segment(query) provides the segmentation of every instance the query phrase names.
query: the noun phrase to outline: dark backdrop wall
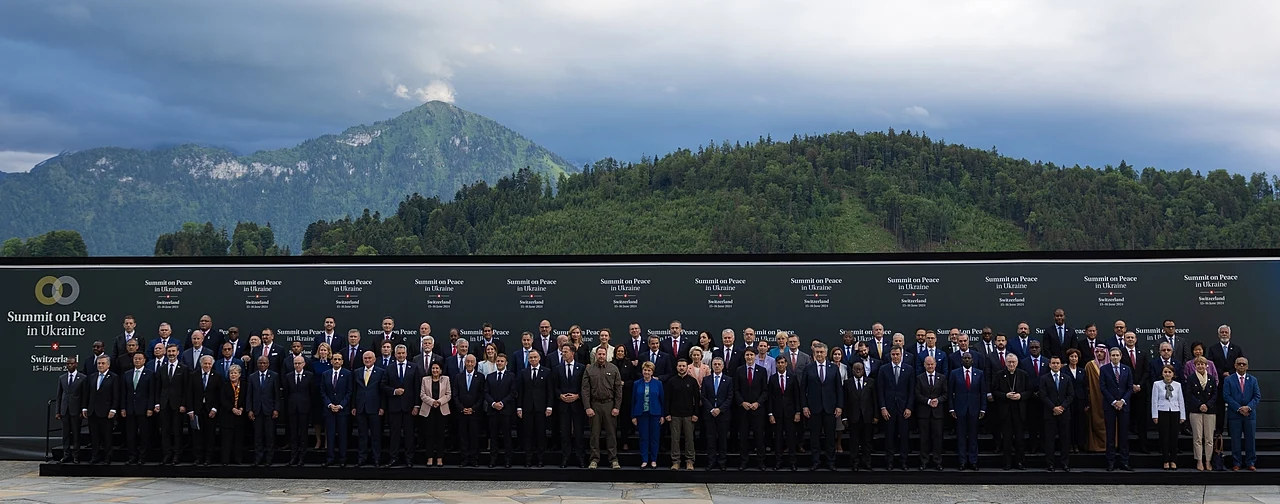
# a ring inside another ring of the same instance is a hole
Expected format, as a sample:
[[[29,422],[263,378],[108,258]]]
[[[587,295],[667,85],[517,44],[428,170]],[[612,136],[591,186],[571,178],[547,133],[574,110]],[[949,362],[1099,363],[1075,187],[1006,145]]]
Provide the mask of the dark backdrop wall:
[[[14,413],[0,416],[0,457],[27,458],[43,456],[47,401],[55,396],[57,377],[68,355],[88,356],[92,340],[110,341],[120,334],[123,316],[134,314],[141,334],[150,341],[161,321],[172,324],[176,335],[185,336],[206,313],[221,331],[233,325],[254,334],[265,326],[277,330],[278,340],[311,339],[320,331],[324,316],[335,316],[340,333],[354,327],[367,334],[378,333],[382,316],[394,316],[399,333],[416,336],[419,323],[429,321],[438,340],[457,327],[470,339],[478,340],[481,323],[490,322],[511,349],[522,331],[536,332],[538,321],[548,318],[559,333],[575,323],[585,328],[589,342],[606,326],[621,340],[629,322],[638,321],[647,334],[664,334],[669,321],[679,318],[687,331],[709,331],[717,341],[720,329],[754,327],[762,337],[784,330],[834,343],[845,328],[868,340],[872,323],[879,321],[891,332],[910,334],[920,325],[945,333],[954,325],[975,338],[982,325],[1013,335],[1018,321],[1027,320],[1037,335],[1052,324],[1053,309],[1065,308],[1068,324],[1082,334],[1085,323],[1098,323],[1101,335],[1109,335],[1112,322],[1123,318],[1139,335],[1141,347],[1149,350],[1165,317],[1176,319],[1182,336],[1211,343],[1220,324],[1231,324],[1235,342],[1243,347],[1265,391],[1258,427],[1280,428],[1280,409],[1270,392],[1280,388],[1275,359],[1280,343],[1265,335],[1280,300],[1280,260],[1238,257],[1116,260],[981,260],[969,261],[637,263],[287,264],[229,265],[204,264],[0,265],[0,299],[7,315],[2,326],[8,364],[0,367],[0,385]]]

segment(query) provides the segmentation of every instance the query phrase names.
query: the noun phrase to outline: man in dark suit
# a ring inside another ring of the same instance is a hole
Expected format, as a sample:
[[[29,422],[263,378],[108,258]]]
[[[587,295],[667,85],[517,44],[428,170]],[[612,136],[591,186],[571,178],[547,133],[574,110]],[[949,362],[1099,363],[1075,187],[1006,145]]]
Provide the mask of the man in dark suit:
[[[121,375],[123,380],[120,409],[121,416],[124,420],[128,455],[126,465],[140,464],[144,461],[148,445],[150,430],[149,418],[153,415],[154,395],[152,391],[153,375],[146,367],[146,356],[136,352],[133,356],[133,366]]]
[[[505,344],[494,336],[494,330],[491,324],[486,322],[482,326],[482,338],[474,347],[473,351],[477,356],[477,358],[482,360],[484,356],[484,350],[488,345],[493,345],[497,354],[502,355],[506,354]]]
[[[572,348],[566,344],[559,349],[561,357],[556,372],[554,387],[556,399],[554,408],[559,424],[562,454],[561,463],[562,468],[567,466],[571,457],[576,455],[579,466],[586,468],[587,463],[585,459],[582,432],[586,420],[585,411],[585,403],[581,395],[581,384],[585,366],[577,361]]]
[[[770,411],[768,417],[775,436],[775,470],[780,470],[783,464],[784,447],[788,458],[791,470],[796,471],[797,431],[804,429],[801,423],[800,396],[802,390],[799,373],[792,372],[789,358],[784,353],[775,358],[775,374],[770,378],[769,395],[771,399],[769,406]]]
[[[1077,346],[1077,339],[1073,329],[1065,325],[1065,311],[1061,308],[1057,308],[1053,314],[1054,324],[1044,330],[1042,337],[1046,357],[1058,356],[1061,361],[1066,361],[1066,350]]]
[[[280,367],[277,369],[277,373],[282,376],[294,372],[294,361],[296,357],[302,357],[304,360],[304,368],[310,369],[311,365],[312,356],[305,353],[303,342],[299,340],[294,340],[289,343],[290,349],[288,353],[283,354],[279,362]]]
[[[361,366],[363,359],[363,354],[366,349],[361,343],[361,337],[359,329],[350,329],[347,334],[346,345],[334,352],[343,355],[345,368],[352,371]]]
[[[847,359],[847,363],[859,362],[863,363],[865,374],[869,378],[874,377],[882,362],[875,358],[870,356],[869,352],[869,348],[866,342],[858,342],[855,347],[855,352],[854,357]]]
[[[321,399],[324,404],[324,411],[327,446],[327,456],[323,466],[327,467],[337,462],[346,467],[348,413],[352,384],[351,372],[344,368],[343,354],[337,353],[330,358],[331,368],[321,377],[320,386]]]
[[[532,348],[528,355],[528,365],[518,372],[519,376],[516,395],[518,399],[516,413],[520,420],[520,434],[525,455],[524,466],[529,468],[533,463],[535,452],[538,467],[544,467],[544,454],[546,450],[547,419],[552,415],[555,398],[554,389],[554,374],[548,369],[542,366],[540,353]]]
[[[451,378],[454,389],[453,394],[457,407],[452,416],[459,416],[457,434],[461,444],[461,467],[477,466],[480,422],[480,413],[484,403],[484,385],[485,377],[476,371],[476,356],[465,354],[459,346],[459,354],[464,356],[464,367],[457,376]]]
[[[942,427],[944,412],[948,411],[944,406],[948,398],[947,381],[944,374],[938,372],[935,356],[926,354],[924,358],[924,373],[917,376],[914,390],[916,409],[913,411],[918,420],[921,448],[921,470],[925,470],[931,461],[937,470],[942,471],[941,453],[942,449]]]
[[[961,335],[957,343],[957,350],[947,356],[948,364],[948,377],[951,371],[962,367],[963,356],[967,354],[971,356],[972,367],[985,371],[985,360],[980,353],[970,347],[970,343],[967,336]]]
[[[725,361],[725,372],[732,376],[736,376],[736,370],[744,365],[743,347],[737,343],[733,329],[724,329],[721,336],[722,340],[722,344],[713,350],[713,358],[718,357]]]
[[[219,356],[216,360],[214,370],[224,379],[228,379],[231,366],[236,365],[241,365],[240,355],[236,355],[234,343],[227,341],[222,344]]]
[[[220,402],[222,377],[214,371],[213,356],[205,355],[197,362],[198,370],[190,374],[191,380],[187,388],[187,403],[190,407],[187,415],[189,423],[194,421],[199,428],[192,431],[192,442],[194,453],[194,464],[207,466],[214,456],[217,408]]]
[[[371,342],[374,346],[372,349],[380,348],[382,344],[390,342],[393,350],[398,345],[402,345],[406,344],[404,337],[395,332],[395,323],[393,318],[389,316],[384,316],[381,322],[382,333],[375,341]]]
[[[449,374],[451,378],[460,374],[465,370],[466,356],[471,354],[468,351],[470,345],[467,339],[459,339],[453,343],[453,348],[457,350],[457,355],[453,355],[445,358],[446,368],[444,371]]]
[[[1129,471],[1129,442],[1127,430],[1129,425],[1130,407],[1130,399],[1133,394],[1133,374],[1131,369],[1122,362],[1122,351],[1118,348],[1111,348],[1110,353],[1110,362],[1100,367],[1100,381],[1105,425],[1107,470],[1112,472],[1117,466],[1123,470]],[[1146,413],[1142,411],[1138,411],[1139,416]]]
[[[256,361],[258,371],[248,376],[246,404],[249,418],[253,425],[255,458],[254,466],[271,466],[274,451],[275,435],[275,419],[278,418],[281,404],[281,391],[278,374],[270,369],[271,359],[265,355],[260,355]]]
[[[923,366],[923,361],[925,357],[930,356],[934,357],[936,365],[935,372],[945,378],[949,368],[949,364],[946,353],[938,346],[937,335],[935,331],[930,330],[926,332],[924,350],[918,353],[915,361],[918,365],[916,369],[920,369],[919,366]]]
[[[125,345],[125,352],[123,353],[114,355],[112,370],[118,374],[133,368],[133,355],[141,352],[139,345],[139,338],[131,338]]]
[[[78,371],[78,358],[71,354],[67,359],[65,365],[67,372],[62,374],[59,378],[55,418],[61,422],[63,456],[60,463],[78,463],[78,456],[80,448],[80,434],[82,426],[82,417],[81,413],[86,375]]]
[[[356,417],[359,440],[359,450],[357,460],[357,468],[368,464],[379,467],[381,459],[381,419],[385,412],[386,402],[383,395],[387,382],[386,373],[374,365],[376,358],[372,351],[365,351],[362,357],[363,366],[358,368],[353,372],[354,380],[351,414]],[[370,449],[372,445],[372,456],[370,459]]]
[[[950,391],[950,413],[956,420],[957,441],[961,470],[968,469],[977,470],[977,461],[978,451],[977,444],[978,422],[985,417],[988,393],[987,384],[983,371],[974,366],[974,355],[964,354],[961,359],[961,366],[951,372],[948,387]]]
[[[111,359],[104,355],[95,360],[97,372],[87,377],[84,384],[81,413],[88,419],[92,445],[90,464],[109,464],[112,445],[111,436],[113,421],[119,409],[119,393],[116,375],[110,372]]]
[[[1205,344],[1205,357],[1213,363],[1221,379],[1226,377],[1234,371],[1234,364],[1238,358],[1245,356],[1243,349],[1231,340],[1231,328],[1225,324],[1221,324],[1217,330],[1218,342]],[[1227,414],[1225,399],[1218,400],[1217,418],[1225,420]],[[1226,421],[1220,421],[1215,424],[1215,434],[1221,433],[1225,427]]]
[[[1261,399],[1259,384],[1255,376],[1248,374],[1249,361],[1243,357],[1238,357],[1234,364],[1234,372],[1222,380],[1222,394],[1226,404],[1228,429],[1232,440],[1230,450],[1233,455],[1233,472],[1243,468],[1250,471],[1256,471],[1256,409]]]
[[[756,364],[756,353],[754,348],[744,348],[743,353],[743,366],[733,375],[734,389],[734,402],[737,407],[735,413],[742,415],[739,421],[739,441],[741,457],[740,470],[745,470],[749,463],[750,449],[753,444],[756,450],[760,470],[764,470],[766,441],[764,435],[764,425],[767,411],[768,395],[768,371]],[[754,436],[754,443],[748,442],[750,436]]]
[[[182,348],[180,339],[174,336],[173,337],[171,326],[167,323],[161,323],[158,329],[159,337],[150,342],[147,348],[154,348],[156,344],[161,344],[167,349],[169,345],[179,345],[180,350]],[[174,360],[178,359],[175,355]]]
[[[827,469],[834,470],[835,460],[834,448],[836,439],[835,422],[843,416],[844,398],[843,385],[839,371],[827,358],[827,347],[822,342],[813,346],[813,362],[803,370],[801,385],[804,389],[801,398],[802,413],[809,423],[812,459],[811,470],[816,470],[823,458]]]
[[[881,323],[877,322],[872,325],[872,338],[866,342],[868,346],[869,355],[879,361],[883,362],[887,361],[892,345],[891,338],[886,336],[884,328]]]
[[[683,357],[688,358],[690,349],[698,343],[694,338],[683,333],[681,321],[672,321],[669,325],[669,336],[661,341],[660,350],[675,358]],[[674,369],[674,363],[670,366]],[[668,371],[668,376],[672,371]]]
[[[201,316],[198,322],[197,328],[190,331],[188,331],[188,335],[183,343],[182,350],[186,350],[192,347],[194,343],[191,336],[196,331],[201,332],[204,339],[204,345],[209,347],[218,348],[222,341],[222,335],[220,331],[214,327],[210,316],[206,314]],[[193,369],[195,367],[189,366]]]
[[[251,355],[255,362],[258,356],[268,356],[271,370],[274,370],[278,376],[283,358],[287,351],[281,343],[275,341],[275,337],[274,330],[270,328],[264,328],[261,333],[262,344],[257,354]]]
[[[844,412],[848,422],[846,428],[851,439],[850,453],[852,470],[856,472],[860,469],[871,470],[870,462],[871,448],[875,425],[879,422],[877,416],[879,409],[875,389],[875,380],[869,377],[862,361],[854,360],[850,369],[850,379],[844,384],[845,405]]]
[[[179,359],[183,365],[193,370],[200,368],[199,362],[201,357],[208,355],[213,356],[213,351],[203,343],[206,341],[204,334],[200,330],[195,330],[188,337],[191,346],[181,351]]]
[[[1166,341],[1160,341],[1157,345],[1158,352],[1156,358],[1150,359],[1148,375],[1153,382],[1160,381],[1163,368],[1167,365],[1174,369],[1175,382],[1183,382],[1183,363],[1174,357],[1174,348]]]
[[[165,350],[166,358],[157,368],[159,376],[159,386],[156,392],[156,404],[152,410],[159,413],[162,448],[162,465],[177,464],[182,446],[182,422],[187,421],[186,413],[189,407],[186,403],[188,386],[190,382],[189,369],[178,362],[179,349],[176,342],[167,346]]]
[[[1017,355],[1020,362],[1026,360],[1029,355],[1030,342],[1039,340],[1030,335],[1030,330],[1028,322],[1022,321],[1017,325],[1017,332],[1014,338],[1008,342],[1007,348]]]
[[[485,379],[484,402],[489,425],[490,453],[489,468],[496,467],[499,442],[505,455],[504,467],[511,467],[514,451],[511,438],[512,416],[518,407],[516,401],[518,388],[516,373],[508,370],[506,354],[498,354],[496,358],[497,370],[489,374]]]
[[[718,466],[723,469],[726,463],[728,434],[730,427],[731,409],[733,397],[733,379],[724,374],[724,363],[722,358],[712,358],[712,373],[704,377],[701,388],[707,447],[708,471]]]
[[[1193,363],[1194,359],[1194,355],[1186,338],[1177,336],[1177,329],[1175,321],[1171,319],[1165,319],[1162,327],[1163,335],[1155,341],[1157,352],[1161,343],[1169,343],[1172,349],[1171,358],[1179,362],[1186,363]],[[1175,375],[1180,379],[1182,376],[1181,371]]]
[[[442,369],[446,376],[450,376],[447,372],[447,364],[444,363],[444,359],[434,351],[435,342],[434,337],[426,336],[420,342],[420,353],[414,356],[412,360],[419,377],[425,377],[430,375],[430,370],[432,362],[440,362],[445,365]]]
[[[323,331],[314,337],[311,347],[311,354],[316,354],[321,343],[327,343],[330,347],[331,353],[340,346],[339,339],[341,338],[336,333],[336,322],[333,316],[325,316],[323,323]]]
[[[995,400],[1001,403],[1000,412],[1002,419],[1002,434],[1004,462],[1004,469],[1016,468],[1020,470],[1024,469],[1024,424],[1026,417],[1026,405],[1033,397],[1030,391],[1028,374],[1023,370],[1018,368],[1018,357],[1011,353],[1006,355],[1004,369],[992,378],[992,392]]]
[[[1059,469],[1070,472],[1069,457],[1071,438],[1070,409],[1074,401],[1074,386],[1071,377],[1061,372],[1062,363],[1060,357],[1052,356],[1049,363],[1051,372],[1039,378],[1039,398],[1042,405],[1042,416],[1044,424],[1044,449],[1047,470],[1052,473],[1055,469],[1053,457],[1055,439],[1058,443],[1059,451]]]
[[[1147,442],[1148,425],[1150,421],[1150,415],[1142,413],[1149,412],[1151,400],[1150,387],[1153,381],[1150,375],[1150,367],[1147,355],[1137,347],[1137,335],[1132,332],[1126,332],[1124,336],[1124,345],[1120,349],[1122,353],[1122,362],[1132,370],[1133,376],[1132,391],[1132,405],[1140,414],[1130,416],[1130,428],[1136,437],[1137,450],[1142,453],[1148,453]]]
[[[903,350],[896,347],[890,350],[890,361],[880,367],[876,380],[877,391],[882,419],[885,423],[885,440],[887,469],[893,470],[895,455],[900,460],[901,468],[906,471],[906,457],[909,452],[909,440],[910,428],[908,422],[911,416],[914,399],[914,380],[915,376],[911,367],[903,363]]]
[[[115,337],[112,346],[112,354],[118,358],[122,355],[129,353],[127,346],[127,341],[136,341],[138,346],[138,351],[142,351],[146,349],[146,342],[139,339],[139,335],[136,332],[136,320],[133,315],[125,315],[123,322],[123,326],[124,332]],[[125,369],[132,368],[132,359],[129,359],[129,366]],[[117,368],[117,372],[122,371]]]
[[[283,382],[283,394],[286,401],[285,408],[291,456],[288,466],[301,466],[307,449],[306,444],[306,436],[307,428],[311,423],[310,414],[312,410],[312,402],[315,389],[315,378],[312,372],[308,370],[307,361],[303,356],[294,356],[291,362],[293,371],[280,375]]]
[[[1025,407],[1026,413],[1024,427],[1028,437],[1024,445],[1029,453],[1041,449],[1042,432],[1044,425],[1040,407],[1035,407],[1039,400],[1039,378],[1050,373],[1049,361],[1042,353],[1041,341],[1031,340],[1028,349],[1028,357],[1020,361],[1020,368],[1028,374],[1027,401],[1030,406]]]
[[[1076,349],[1080,351],[1079,366],[1083,367],[1088,362],[1094,359],[1093,350],[1100,344],[1107,344],[1107,341],[1098,338],[1098,332],[1096,324],[1089,323],[1084,328],[1084,335],[1077,339]],[[1101,365],[1106,363],[1104,362],[1098,364]],[[1108,344],[1108,349],[1111,345]]]
[[[654,335],[649,337],[648,344],[648,350],[639,355],[639,363],[650,362],[654,363],[654,377],[661,381],[670,376],[674,371],[674,364],[675,360],[671,354],[664,352],[658,336]]]
[[[533,345],[533,337],[531,332],[525,331],[521,336],[521,342],[520,346],[512,350],[508,355],[508,367],[514,372],[522,372],[530,366],[529,361],[530,355],[536,351],[541,354]],[[544,359],[539,358],[540,362]]]
[[[231,356],[241,362],[244,362],[242,358],[248,355],[249,347],[247,340],[241,338],[238,327],[233,326],[228,328],[226,336],[216,348],[223,348],[226,344],[230,343],[231,349]],[[205,346],[215,348],[206,342]],[[225,353],[219,355],[226,357]],[[224,377],[226,373],[221,371]],[[333,350],[337,350],[336,346]]]
[[[641,327],[638,322],[631,322],[628,327],[628,338],[618,344],[626,348],[626,358],[632,362],[632,365],[639,369],[640,355],[647,349],[647,338],[643,336]]]
[[[408,362],[408,349],[403,345],[398,345],[394,351],[395,361],[385,370],[387,374],[386,401],[386,411],[391,439],[390,444],[389,465],[393,466],[401,463],[412,467],[414,440],[413,419],[417,416],[420,403],[418,391],[423,375],[418,374],[415,366]]]

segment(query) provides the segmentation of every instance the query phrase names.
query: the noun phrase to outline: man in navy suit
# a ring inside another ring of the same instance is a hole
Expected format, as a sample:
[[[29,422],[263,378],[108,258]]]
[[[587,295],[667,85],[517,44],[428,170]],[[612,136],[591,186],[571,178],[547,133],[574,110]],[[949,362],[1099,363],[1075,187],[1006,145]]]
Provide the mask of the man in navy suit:
[[[110,464],[111,440],[112,423],[120,407],[120,397],[116,375],[110,372],[111,359],[104,355],[95,360],[97,372],[87,377],[84,383],[81,414],[88,419],[92,443],[92,448],[90,464]]]
[[[287,430],[291,455],[288,465],[293,466],[303,466],[303,457],[306,452],[306,431],[311,422],[309,417],[312,410],[312,397],[314,393],[314,375],[307,368],[307,359],[302,356],[293,356],[290,361],[291,371],[280,374],[284,389],[283,394],[286,399],[286,410]]]
[[[1107,471],[1113,471],[1118,466],[1121,470],[1132,471],[1128,464],[1129,452],[1128,430],[1130,410],[1130,399],[1133,392],[1133,377],[1132,370],[1121,362],[1122,353],[1117,346],[1110,349],[1110,362],[1100,367],[1100,387],[1103,400],[1104,420],[1106,428],[1106,447]],[[1117,440],[1119,445],[1117,454]],[[1146,413],[1139,411],[1140,415]]]
[[[386,414],[391,438],[389,464],[393,466],[402,463],[412,468],[414,433],[413,420],[418,414],[420,402],[418,391],[422,376],[418,374],[417,368],[408,361],[408,351],[406,345],[397,345],[394,351],[394,360],[388,368],[384,370],[387,374],[386,401]]]
[[[342,467],[346,467],[348,411],[352,386],[350,370],[344,369],[343,354],[337,353],[332,356],[330,361],[332,368],[325,372],[320,383],[321,399],[324,405],[327,447],[327,455],[323,466],[327,467],[335,463],[340,463]]]
[[[718,357],[722,358],[725,362],[725,372],[732,376],[736,376],[736,371],[744,365],[743,347],[735,341],[735,332],[731,329],[724,329],[722,332],[722,345],[713,350],[713,358]]]
[[[1040,377],[1050,374],[1050,368],[1048,356],[1042,355],[1042,342],[1035,340],[1030,340],[1027,357],[1019,362],[1021,368],[1028,375],[1027,390],[1029,406],[1025,408],[1026,419],[1025,428],[1027,435],[1026,445],[1027,451],[1033,451],[1041,448],[1042,432],[1044,428],[1042,410],[1038,405],[1040,401],[1039,394]]]
[[[675,358],[688,357],[690,349],[696,344],[696,340],[684,334],[681,321],[673,320],[669,326],[669,337],[661,341],[660,350]],[[668,375],[672,371],[668,371]]]
[[[834,448],[836,440],[835,422],[843,415],[844,400],[843,385],[839,371],[827,358],[827,346],[820,342],[813,346],[813,362],[804,368],[801,383],[804,390],[800,397],[803,416],[807,419],[809,424],[812,459],[812,470],[816,470],[824,455],[827,469],[834,470],[835,460]]]
[[[650,362],[654,363],[654,377],[661,381],[666,379],[674,371],[674,360],[672,355],[662,350],[659,337],[655,335],[649,337],[648,344],[648,350],[642,352],[639,356],[639,363]]]
[[[876,321],[872,326],[872,339],[867,341],[869,355],[878,361],[884,362],[888,359],[890,348],[891,350],[891,338],[886,337],[883,325]]]
[[[173,336],[171,326],[166,322],[160,324],[158,331],[159,337],[151,341],[147,348],[154,348],[156,344],[162,344],[166,350],[169,345],[178,345],[180,350],[182,348],[181,343],[178,338]]]
[[[155,390],[156,398],[153,410],[159,414],[161,420],[160,431],[162,438],[162,465],[176,464],[180,454],[182,443],[182,423],[186,418],[186,389],[189,384],[189,369],[178,362],[179,349],[176,342],[165,347],[165,359],[158,363],[159,380]]]
[[[796,470],[797,426],[800,426],[800,388],[798,373],[788,373],[789,359],[785,354],[780,354],[775,360],[775,367],[777,371],[770,380],[769,394],[771,398],[769,420],[773,427],[776,440],[776,447],[774,451],[776,455],[775,471],[782,468],[784,448],[789,458],[791,470]]]
[[[258,371],[248,377],[248,390],[246,400],[249,419],[252,423],[254,432],[255,461],[253,466],[271,466],[274,451],[275,435],[275,419],[278,418],[281,404],[281,393],[277,373],[269,369],[271,362],[269,357],[262,355],[257,360]]]
[[[206,355],[212,356],[214,351],[204,345],[205,339],[204,334],[198,330],[192,332],[188,339],[191,343],[190,347],[181,351],[180,360],[183,365],[193,370],[200,368],[199,359]]]
[[[311,354],[316,354],[321,343],[327,343],[330,347],[331,353],[340,346],[339,339],[335,331],[336,325],[334,317],[330,316],[325,316],[323,323],[323,332],[314,337],[311,347]]]
[[[1176,358],[1172,345],[1165,341],[1160,341],[1158,345],[1158,356],[1150,360],[1148,376],[1152,377],[1154,382],[1160,379],[1156,377],[1161,377],[1163,368],[1167,365],[1173,367],[1174,371],[1175,381],[1181,383],[1183,379],[1183,363]]]
[[[1044,329],[1043,340],[1046,357],[1058,356],[1061,361],[1066,361],[1066,350],[1077,346],[1077,338],[1072,328],[1065,325],[1065,311],[1059,308],[1054,311],[1053,315],[1054,323],[1051,327]],[[1079,364],[1083,365],[1083,361]]]
[[[85,373],[77,371],[78,359],[75,355],[67,356],[66,365],[67,372],[59,376],[59,384],[57,398],[56,420],[61,421],[62,435],[63,457],[60,463],[78,463],[78,453],[80,449],[80,434],[83,417],[80,413],[83,401],[84,385],[86,377]]]
[[[722,358],[717,357],[712,360],[712,373],[704,377],[701,388],[707,443],[708,471],[718,466],[724,468],[727,449],[728,434],[730,427],[731,407],[733,396],[733,380],[724,371],[724,362]]]
[[[967,336],[961,335],[958,340],[957,345],[958,347],[956,351],[947,356],[948,370],[954,370],[962,367],[963,356],[967,354],[971,356],[971,367],[984,371],[986,370],[985,361],[980,353],[971,348],[969,340]],[[950,376],[950,371],[946,374]]]
[[[212,459],[216,444],[215,439],[217,408],[221,398],[221,388],[222,378],[214,370],[213,356],[205,355],[200,358],[194,371],[190,374],[191,380],[188,386],[188,421],[194,420],[200,428],[192,432],[194,455],[194,464],[207,466]]]
[[[1256,451],[1255,444],[1256,422],[1256,411],[1261,395],[1257,379],[1248,373],[1248,360],[1242,356],[1235,359],[1235,373],[1223,378],[1222,385],[1222,394],[1227,406],[1227,423],[1232,440],[1231,447],[1234,459],[1233,472],[1243,467],[1250,471],[1256,471]]]
[[[552,415],[555,400],[553,387],[555,378],[553,372],[542,366],[540,352],[533,348],[529,353],[529,364],[519,371],[516,414],[521,420],[520,436],[523,442],[525,467],[531,467],[536,453],[537,467],[543,467],[547,441],[547,418]]]
[[[914,381],[915,375],[911,366],[903,363],[903,348],[896,347],[890,350],[890,362],[880,366],[876,380],[880,405],[880,413],[885,425],[885,451],[888,470],[893,470],[895,455],[900,460],[901,468],[906,471],[906,457],[909,452],[909,441],[910,427],[908,421],[911,417],[914,398]]]
[[[1027,322],[1023,321],[1018,323],[1016,337],[1011,340],[1008,344],[1009,349],[1018,357],[1020,361],[1024,361],[1028,358],[1030,345],[1031,341],[1039,341],[1030,335],[1030,330]]]
[[[740,471],[747,469],[751,445],[747,440],[753,435],[760,470],[764,470],[766,440],[764,434],[764,426],[767,410],[768,396],[768,371],[756,363],[756,349],[748,347],[743,350],[744,366],[733,375],[735,387],[734,394],[734,402],[737,407],[735,413],[743,415],[739,420],[739,447],[741,455]]]
[[[945,377],[950,369],[946,353],[941,350],[937,344],[937,335],[935,331],[927,330],[925,337],[925,347],[924,351],[920,352],[915,361],[918,365],[923,366],[925,358],[930,356],[934,357],[936,364],[936,372],[940,375]]]
[[[1050,372],[1040,377],[1038,385],[1040,401],[1043,407],[1041,413],[1044,424],[1044,448],[1047,470],[1052,473],[1055,469],[1053,460],[1054,440],[1058,440],[1059,456],[1059,468],[1070,473],[1069,456],[1071,441],[1070,409],[1075,400],[1074,393],[1074,384],[1070,376],[1061,372],[1062,362],[1056,355],[1051,357],[1049,362]]]
[[[983,371],[974,366],[974,354],[964,352],[961,356],[961,366],[950,373],[948,388],[951,396],[950,407],[950,415],[956,419],[957,442],[961,469],[977,470],[978,449],[977,444],[978,422],[986,416],[988,388]]]
[[[354,382],[351,414],[356,417],[359,440],[359,450],[357,460],[357,468],[368,463],[378,467],[381,459],[381,419],[385,412],[386,402],[383,394],[389,386],[385,372],[374,365],[376,358],[372,351],[365,351],[362,357],[363,365],[354,370]],[[370,446],[372,446],[372,458],[370,458]]]
[[[458,416],[456,436],[460,439],[462,467],[478,466],[478,442],[481,410],[484,404],[484,385],[485,377],[476,371],[476,356],[464,353],[461,347],[455,346],[464,359],[464,367],[457,376],[451,378],[457,410],[452,412],[452,416]],[[458,342],[467,341],[459,338]]]
[[[496,467],[500,440],[505,456],[504,466],[510,469],[514,453],[511,436],[512,418],[517,408],[517,373],[507,369],[507,357],[503,354],[498,354],[496,358],[497,370],[485,377],[484,401],[489,427],[490,453],[489,468]]]
[[[146,367],[146,356],[141,353],[132,354],[133,368],[123,373],[123,387],[120,414],[124,419],[128,457],[126,465],[140,464],[145,458],[150,430],[150,418],[153,414],[152,374]]]

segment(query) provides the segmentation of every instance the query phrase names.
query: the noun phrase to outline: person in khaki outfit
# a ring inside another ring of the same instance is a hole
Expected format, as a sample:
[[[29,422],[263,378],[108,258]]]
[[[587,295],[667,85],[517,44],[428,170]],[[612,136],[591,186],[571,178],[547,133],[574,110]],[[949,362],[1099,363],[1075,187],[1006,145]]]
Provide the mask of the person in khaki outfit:
[[[589,468],[596,468],[600,459],[599,441],[603,429],[611,467],[615,469],[620,468],[617,457],[616,440],[616,420],[621,406],[622,382],[619,371],[616,366],[606,360],[607,354],[604,348],[597,348],[594,361],[584,372],[582,386],[582,397],[587,400],[586,414],[589,419],[591,432],[590,447],[591,451]]]

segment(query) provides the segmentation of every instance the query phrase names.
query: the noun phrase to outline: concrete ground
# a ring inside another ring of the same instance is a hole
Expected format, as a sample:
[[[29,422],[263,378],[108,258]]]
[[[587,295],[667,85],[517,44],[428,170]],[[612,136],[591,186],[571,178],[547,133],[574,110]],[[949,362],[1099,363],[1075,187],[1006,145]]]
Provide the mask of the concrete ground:
[[[1165,488],[1146,486],[955,486],[927,485],[925,475],[920,485],[903,486],[762,484],[758,485],[698,484],[563,483],[530,481],[494,482],[438,481],[364,481],[354,480],[304,481],[261,479],[238,480],[228,479],[78,478],[40,477],[36,462],[0,462],[0,500],[7,502],[56,503],[225,503],[246,504],[262,502],[309,503],[368,502],[468,504],[574,504],[627,502],[649,504],[757,504],[804,502],[836,503],[869,502],[878,504],[897,503],[1034,503],[1129,504],[1156,502],[1163,504],[1198,503],[1280,503],[1280,486],[1231,486],[1191,485]],[[1187,472],[1188,484],[1213,478]]]

